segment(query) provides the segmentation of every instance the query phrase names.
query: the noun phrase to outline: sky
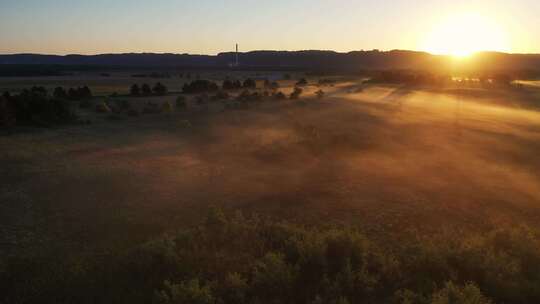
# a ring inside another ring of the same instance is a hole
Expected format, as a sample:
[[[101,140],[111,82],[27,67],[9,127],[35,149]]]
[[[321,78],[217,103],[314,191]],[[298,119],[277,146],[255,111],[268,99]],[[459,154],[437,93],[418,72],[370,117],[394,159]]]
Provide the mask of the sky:
[[[235,44],[239,42],[241,51],[262,50],[300,50],[315,49],[345,52],[355,50],[381,50],[404,49],[443,53],[448,52],[465,53],[471,50],[461,50],[467,46],[472,50],[488,50],[518,53],[540,53],[540,0],[445,1],[377,0],[201,0],[194,1],[170,0],[139,1],[134,0],[0,0],[0,54],[25,53],[64,54],[91,54],[137,52],[215,54],[233,49]],[[474,20],[479,20],[478,31],[469,31],[470,26],[476,28]],[[480,17],[466,18],[458,17],[463,15]],[[461,35],[468,35],[464,40]]]

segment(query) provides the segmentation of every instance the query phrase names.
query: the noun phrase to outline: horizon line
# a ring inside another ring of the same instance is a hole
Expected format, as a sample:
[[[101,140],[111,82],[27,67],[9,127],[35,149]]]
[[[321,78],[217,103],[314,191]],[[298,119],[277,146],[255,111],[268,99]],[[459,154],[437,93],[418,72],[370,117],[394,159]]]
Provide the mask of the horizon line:
[[[230,51],[225,51],[213,54],[190,53],[184,52],[179,52],[175,53],[171,52],[150,52],[146,51],[134,52],[120,52],[90,53],[86,54],[82,53],[45,53],[31,52],[9,53],[0,53],[0,56],[34,55],[43,56],[56,56],[60,57],[77,56],[92,56],[115,55],[142,55],[146,54],[151,55],[177,55],[200,56],[206,56],[211,57],[218,56],[221,54],[236,53],[232,50]],[[339,54],[347,54],[359,52],[379,52],[383,53],[400,52],[422,53],[434,56],[451,57],[456,57],[452,54],[439,54],[426,51],[405,49],[399,49],[383,50],[379,49],[363,50],[340,51],[325,49],[287,50],[258,49],[241,52],[238,54],[245,54],[259,52],[288,52],[292,53],[299,52],[331,52]],[[540,53],[523,53],[519,52],[515,53],[502,51],[485,50],[483,51],[474,52],[466,57],[489,53],[494,54],[517,55],[540,55]]]

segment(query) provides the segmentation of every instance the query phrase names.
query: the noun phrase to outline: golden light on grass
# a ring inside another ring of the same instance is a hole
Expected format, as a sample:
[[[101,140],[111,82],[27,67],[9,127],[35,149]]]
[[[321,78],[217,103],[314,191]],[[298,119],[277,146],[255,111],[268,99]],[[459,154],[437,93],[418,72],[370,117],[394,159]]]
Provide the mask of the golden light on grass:
[[[466,57],[477,52],[484,51],[493,51],[508,52],[510,48],[507,36],[505,29],[492,19],[477,13],[464,13],[450,16],[442,20],[439,24],[435,24],[433,28],[427,36],[423,45],[423,49],[428,52],[435,54],[451,55],[460,58]]]

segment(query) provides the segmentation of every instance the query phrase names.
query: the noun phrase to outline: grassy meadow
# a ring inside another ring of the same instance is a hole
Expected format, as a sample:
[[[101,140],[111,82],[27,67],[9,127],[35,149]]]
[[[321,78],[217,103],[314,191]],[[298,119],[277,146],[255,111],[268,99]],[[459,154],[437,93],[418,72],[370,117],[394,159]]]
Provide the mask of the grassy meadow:
[[[11,286],[7,303],[27,303],[46,298],[48,302],[183,303],[485,303],[531,303],[540,300],[540,276],[535,272],[540,266],[540,89],[537,82],[526,82],[520,87],[486,87],[475,83],[433,87],[375,84],[363,84],[362,78],[340,78],[335,84],[317,86],[317,77],[311,77],[299,100],[262,100],[240,109],[231,109],[221,100],[200,105],[187,95],[187,109],[136,117],[120,116],[111,119],[92,110],[77,110],[91,124],[35,130],[31,128],[0,137],[0,269],[7,286]],[[0,79],[0,91],[39,85],[48,87],[88,85],[97,96],[92,102],[126,100],[133,104],[175,102],[185,78],[152,79],[123,76],[102,77],[89,75],[65,78]],[[112,93],[127,94],[131,83],[166,83],[171,93],[161,97],[106,97]],[[292,93],[294,81],[280,80],[281,92]],[[218,72],[200,78],[224,79]],[[314,95],[320,88],[326,93],[321,99]]]

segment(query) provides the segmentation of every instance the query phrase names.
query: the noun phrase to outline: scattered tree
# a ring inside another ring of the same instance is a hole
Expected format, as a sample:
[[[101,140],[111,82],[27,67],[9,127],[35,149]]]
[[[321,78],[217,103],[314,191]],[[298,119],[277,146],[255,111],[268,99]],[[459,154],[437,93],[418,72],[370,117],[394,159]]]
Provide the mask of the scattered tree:
[[[141,90],[139,86],[140,85],[134,84],[133,84],[130,89],[130,95],[135,96],[139,96],[141,94]]]
[[[254,89],[256,88],[256,84],[255,80],[254,80],[250,78],[249,78],[245,80],[244,80],[243,84],[243,88],[248,89]]]
[[[141,89],[142,95],[148,96],[152,94],[152,91],[149,85],[145,83],[145,84],[142,85]]]
[[[157,95],[162,96],[166,94],[168,90],[167,91],[167,87],[159,82],[157,83],[156,83],[152,90]]]

